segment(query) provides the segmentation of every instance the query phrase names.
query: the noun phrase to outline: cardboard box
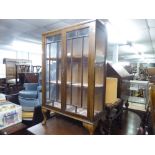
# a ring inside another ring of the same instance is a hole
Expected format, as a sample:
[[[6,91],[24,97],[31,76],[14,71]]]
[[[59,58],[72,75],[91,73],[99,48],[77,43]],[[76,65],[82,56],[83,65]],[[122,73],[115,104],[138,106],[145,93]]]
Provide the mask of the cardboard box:
[[[12,103],[8,101],[4,101],[6,102],[1,102],[0,107],[0,130],[15,124],[22,122],[22,107],[13,103]]]

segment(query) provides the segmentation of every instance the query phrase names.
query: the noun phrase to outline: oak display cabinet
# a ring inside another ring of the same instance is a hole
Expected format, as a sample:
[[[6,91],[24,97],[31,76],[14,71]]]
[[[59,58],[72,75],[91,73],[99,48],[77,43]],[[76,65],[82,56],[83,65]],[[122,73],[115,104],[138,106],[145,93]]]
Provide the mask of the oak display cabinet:
[[[103,114],[104,107],[105,93],[105,89],[106,69],[105,65],[107,45],[107,35],[105,26],[103,22],[99,20],[94,20],[81,23],[58,30],[45,33],[44,32],[42,36],[43,46],[43,87],[43,102],[42,109],[44,117],[43,125],[46,123],[46,112],[49,110],[72,118],[81,121],[85,127],[89,130],[90,134],[93,134],[96,127]]]

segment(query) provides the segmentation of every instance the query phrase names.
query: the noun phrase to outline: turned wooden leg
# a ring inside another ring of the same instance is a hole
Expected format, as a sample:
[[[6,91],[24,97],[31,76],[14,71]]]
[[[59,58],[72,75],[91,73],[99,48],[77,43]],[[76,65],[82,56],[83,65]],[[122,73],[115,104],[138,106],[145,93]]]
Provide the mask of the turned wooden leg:
[[[43,118],[42,125],[45,125],[47,120],[47,110],[43,108],[42,107]]]
[[[83,126],[88,130],[90,135],[93,135],[96,128],[96,126],[92,124],[90,124],[83,122]]]
[[[108,124],[108,135],[112,134],[111,133],[112,121],[111,117],[110,119],[109,117]]]

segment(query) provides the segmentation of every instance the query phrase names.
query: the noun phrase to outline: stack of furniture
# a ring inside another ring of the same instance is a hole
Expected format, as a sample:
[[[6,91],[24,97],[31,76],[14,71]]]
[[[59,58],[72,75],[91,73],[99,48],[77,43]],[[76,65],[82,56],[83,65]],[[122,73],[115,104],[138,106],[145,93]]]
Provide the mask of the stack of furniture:
[[[31,60],[21,59],[14,59],[4,58],[3,60],[3,64],[7,65],[6,66],[6,77],[7,83],[13,84],[17,84],[18,80],[18,71],[16,67],[17,64],[20,65],[18,64],[23,65],[31,65],[32,63],[32,61]]]
[[[107,46],[107,35],[105,26],[102,21],[97,20],[93,20],[95,21],[90,21],[71,26],[66,28],[55,31],[49,32],[43,34],[43,68],[42,72],[43,76],[43,103],[42,108],[44,116],[44,120],[43,124],[47,123],[46,122],[46,112],[49,110],[83,122],[83,126],[87,128],[92,135],[96,127],[103,114],[104,107],[105,103],[105,93],[106,65],[105,65]]]
[[[37,73],[41,72],[41,66],[37,65],[36,66],[32,66],[32,72]]]
[[[34,83],[38,82],[38,79],[39,73],[41,70],[41,66],[25,65],[17,64],[16,67],[16,77],[18,77],[19,79],[19,83],[23,85],[25,83]],[[16,79],[16,84],[17,82],[17,78]]]

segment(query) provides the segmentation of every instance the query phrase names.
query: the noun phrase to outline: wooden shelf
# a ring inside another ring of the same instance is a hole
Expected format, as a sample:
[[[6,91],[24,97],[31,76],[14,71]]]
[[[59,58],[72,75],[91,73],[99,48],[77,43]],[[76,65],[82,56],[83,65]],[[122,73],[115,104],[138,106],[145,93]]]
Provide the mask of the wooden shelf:
[[[81,87],[82,86],[81,83],[72,83],[72,86],[75,87]],[[58,84],[61,85],[61,81],[59,81],[56,83],[56,81],[50,81],[51,84]],[[95,87],[103,87],[103,85],[101,84],[95,84]],[[86,88],[88,87],[88,83],[83,83],[83,87]],[[71,86],[71,82],[67,82],[67,86]]]
[[[84,56],[83,57],[82,59],[82,57],[78,56],[72,56],[74,57],[67,56],[66,58],[68,63],[69,61],[70,63],[71,58],[73,62],[80,62],[83,58],[83,63],[84,62],[88,62],[88,57]],[[61,58],[46,58],[46,60],[55,61],[61,61]]]
[[[68,56],[66,57],[67,61],[68,61],[72,59],[73,62],[78,62],[82,60],[82,58],[84,62],[88,62],[88,57],[86,56],[81,57],[83,56],[74,56],[70,57],[72,56]],[[103,64],[104,62],[104,58],[103,60],[102,56],[96,56],[95,63],[98,64]],[[46,60],[57,61],[61,61],[61,57],[59,58],[55,58],[57,57],[53,58],[55,57],[51,58],[46,58]]]

